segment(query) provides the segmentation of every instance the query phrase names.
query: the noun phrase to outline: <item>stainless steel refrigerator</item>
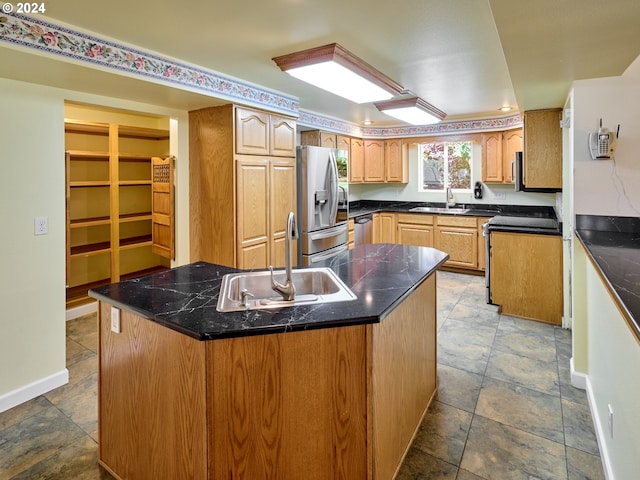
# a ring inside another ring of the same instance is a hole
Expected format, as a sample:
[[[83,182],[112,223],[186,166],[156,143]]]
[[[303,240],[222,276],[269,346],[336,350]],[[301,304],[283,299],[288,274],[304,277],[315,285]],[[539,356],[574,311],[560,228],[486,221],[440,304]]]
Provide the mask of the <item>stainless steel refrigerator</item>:
[[[297,200],[299,243],[298,248],[298,265],[310,265],[332,257],[348,249],[348,151],[314,146],[302,146],[297,148]]]

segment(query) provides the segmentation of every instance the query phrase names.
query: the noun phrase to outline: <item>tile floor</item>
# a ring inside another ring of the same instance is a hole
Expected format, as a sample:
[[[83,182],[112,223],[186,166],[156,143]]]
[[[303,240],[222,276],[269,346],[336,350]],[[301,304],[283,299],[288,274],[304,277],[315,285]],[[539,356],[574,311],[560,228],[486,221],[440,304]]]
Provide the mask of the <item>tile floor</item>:
[[[494,307],[484,304],[484,278],[438,271],[438,364],[439,390],[396,479],[554,479],[604,479],[603,473],[585,392],[569,385],[570,332],[558,328],[499,315]],[[92,480],[113,478],[97,464],[97,337],[95,315],[67,322],[67,363],[70,374],[70,383],[0,415],[0,479]]]

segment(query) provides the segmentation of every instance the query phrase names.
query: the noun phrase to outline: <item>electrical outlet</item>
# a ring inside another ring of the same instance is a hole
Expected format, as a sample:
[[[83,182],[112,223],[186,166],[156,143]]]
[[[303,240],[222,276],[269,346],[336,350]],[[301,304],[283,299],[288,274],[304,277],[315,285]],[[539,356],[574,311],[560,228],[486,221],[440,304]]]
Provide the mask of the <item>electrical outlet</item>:
[[[112,306],[111,309],[111,331],[115,333],[121,333],[120,314],[120,309],[116,307]]]
[[[506,200],[506,192],[502,191],[497,191],[495,192],[494,193],[494,198],[498,200]]]
[[[608,404],[607,409],[608,407],[608,426],[610,437],[613,438],[614,431],[613,428],[613,412],[611,404]]]
[[[34,234],[37,235],[43,235],[48,233],[48,217],[35,217],[34,224]]]

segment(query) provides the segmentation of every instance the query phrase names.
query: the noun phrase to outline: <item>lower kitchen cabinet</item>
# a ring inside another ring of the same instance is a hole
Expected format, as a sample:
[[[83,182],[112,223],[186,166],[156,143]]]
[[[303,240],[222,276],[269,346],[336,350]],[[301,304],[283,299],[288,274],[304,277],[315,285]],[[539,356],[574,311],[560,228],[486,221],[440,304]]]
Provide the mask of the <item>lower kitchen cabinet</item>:
[[[476,217],[458,216],[443,215],[436,217],[435,237],[435,247],[449,254],[449,258],[444,265],[454,267],[459,267],[473,269],[478,269],[478,230]]]
[[[396,239],[398,244],[407,245],[434,247],[434,217],[430,215],[416,214],[398,214],[397,219]]]
[[[372,243],[398,243],[396,240],[396,213],[382,212],[380,213],[374,214],[373,219]]]
[[[500,306],[501,313],[561,326],[563,310],[562,236],[503,232],[491,231],[490,286],[492,303]]]

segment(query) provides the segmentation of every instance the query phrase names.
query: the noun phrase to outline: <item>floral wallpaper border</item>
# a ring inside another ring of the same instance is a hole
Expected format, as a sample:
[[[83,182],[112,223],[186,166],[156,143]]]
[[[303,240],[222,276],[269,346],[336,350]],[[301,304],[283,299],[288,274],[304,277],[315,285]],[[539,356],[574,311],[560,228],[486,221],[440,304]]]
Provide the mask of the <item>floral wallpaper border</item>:
[[[36,18],[13,13],[0,15],[0,41],[38,50],[59,56],[151,79],[180,88],[217,97],[231,101],[236,101],[298,117],[299,103],[297,99],[273,92],[261,87],[223,76],[217,73],[158,56],[148,52],[79,32]]]
[[[36,18],[13,13],[0,15],[0,41],[123,72],[180,88],[285,114],[296,117],[299,125],[360,137],[408,137],[488,131],[522,127],[522,116],[518,114],[499,118],[449,122],[423,126],[387,127],[366,127],[300,109],[298,99],[290,97],[207,70],[157,56],[151,53],[80,32]]]
[[[321,129],[352,136],[367,138],[417,137],[422,136],[442,135],[502,130],[522,127],[523,123],[522,115],[517,114],[499,118],[443,122],[437,124],[420,126],[386,127],[363,127],[333,118],[324,116],[300,109],[297,123],[303,126]]]

